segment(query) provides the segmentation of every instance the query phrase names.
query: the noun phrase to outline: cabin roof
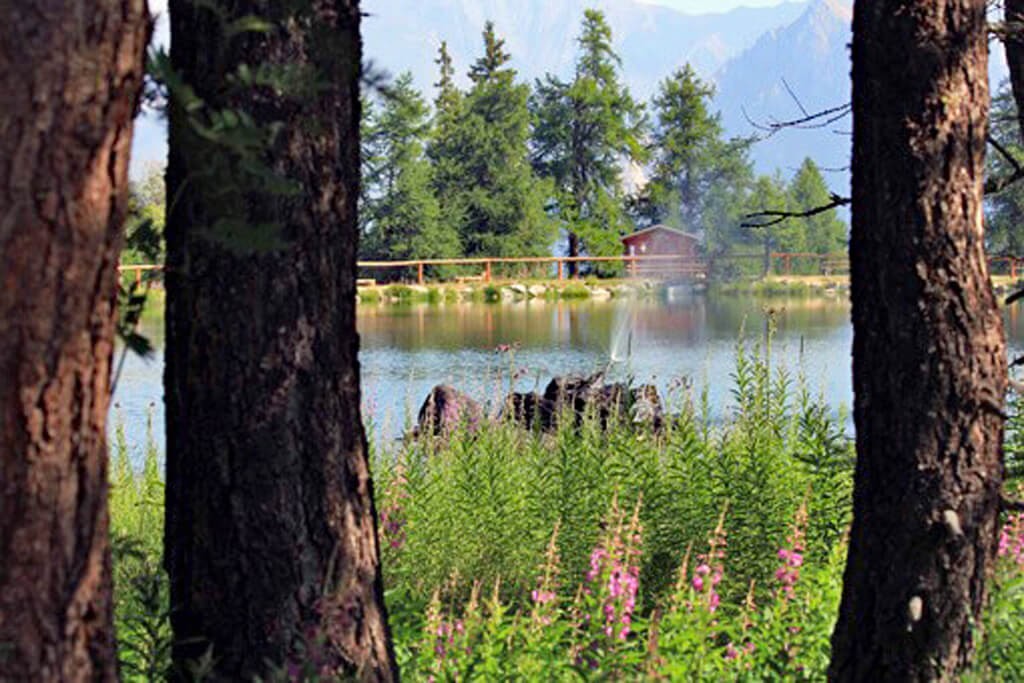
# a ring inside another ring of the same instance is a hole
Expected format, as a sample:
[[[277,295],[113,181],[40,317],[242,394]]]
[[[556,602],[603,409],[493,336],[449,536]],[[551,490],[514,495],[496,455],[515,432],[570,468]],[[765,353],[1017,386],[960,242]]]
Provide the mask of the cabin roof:
[[[695,240],[700,240],[697,235],[690,233],[661,224],[656,224],[643,229],[638,230],[631,234],[621,237],[622,242],[628,241],[642,235],[657,231],[663,231],[672,233]]]

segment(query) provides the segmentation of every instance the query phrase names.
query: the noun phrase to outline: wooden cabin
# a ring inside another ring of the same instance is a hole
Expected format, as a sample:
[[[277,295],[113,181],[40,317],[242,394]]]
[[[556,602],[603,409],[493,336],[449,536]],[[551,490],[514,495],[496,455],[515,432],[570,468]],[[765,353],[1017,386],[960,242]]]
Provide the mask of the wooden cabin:
[[[629,272],[639,277],[668,277],[687,274],[692,268],[684,263],[688,261],[696,262],[699,257],[700,238],[696,235],[663,225],[658,224],[637,231],[621,239],[626,256],[680,256],[680,261],[657,260],[651,261],[639,261],[629,267]]]

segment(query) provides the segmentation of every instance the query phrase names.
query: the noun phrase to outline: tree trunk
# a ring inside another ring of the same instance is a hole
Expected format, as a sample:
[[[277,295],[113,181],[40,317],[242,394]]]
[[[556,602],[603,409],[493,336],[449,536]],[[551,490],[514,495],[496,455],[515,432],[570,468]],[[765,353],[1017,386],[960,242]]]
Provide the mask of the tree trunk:
[[[839,681],[905,681],[952,680],[971,656],[986,595],[986,580],[995,556],[1002,470],[1003,407],[1007,373],[1003,327],[989,280],[983,247],[982,189],[988,104],[985,0],[862,0],[855,5],[853,52],[853,220],[850,246],[854,334],[853,361],[857,455],[853,524],[839,620],[833,638],[832,678]]]
[[[1004,0],[1004,10],[1005,22],[1011,31],[1010,35],[1004,38],[1004,44],[1013,96],[1017,106],[1018,118],[1022,141],[1024,138],[1024,0]]]
[[[307,0],[301,3],[247,0],[232,3],[233,20],[250,14],[270,22],[272,29],[231,38],[215,15],[191,0],[170,0],[172,65],[210,108],[245,112],[260,124],[285,123],[277,138],[259,153],[264,161],[300,187],[297,194],[275,194],[255,185],[239,187],[245,164],[198,135],[177,97],[171,100],[168,196],[174,198],[168,221],[167,326],[166,346],[167,456],[166,566],[170,576],[175,672],[186,679],[188,665],[210,650],[217,680],[248,680],[273,668],[312,665],[323,678],[397,679],[384,608],[371,480],[361,416],[355,316],[356,203],[359,192],[359,86],[361,49],[357,0]],[[244,63],[295,67],[283,90],[258,87],[241,92],[228,76]],[[257,246],[255,233],[240,232],[232,243],[210,238],[227,219],[249,226],[270,225],[280,243]]]
[[[127,202],[127,172],[133,120],[142,81],[148,26],[145,0],[41,0],[37,2],[0,2],[0,377],[0,681],[115,681],[117,673],[112,617],[110,552],[108,537],[106,428],[116,296],[116,269]]]
[[[568,245],[569,249],[568,256],[572,258],[577,258],[580,254],[580,241],[578,236],[571,231],[568,235]],[[579,262],[574,260],[568,262],[568,273],[570,278],[576,278],[579,271]]]

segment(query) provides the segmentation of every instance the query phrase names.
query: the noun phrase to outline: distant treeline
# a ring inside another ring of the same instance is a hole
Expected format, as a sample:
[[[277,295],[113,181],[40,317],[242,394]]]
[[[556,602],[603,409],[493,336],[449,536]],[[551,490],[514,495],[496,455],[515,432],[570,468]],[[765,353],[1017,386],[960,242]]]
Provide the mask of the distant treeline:
[[[808,158],[788,181],[780,175],[756,176],[747,153],[753,139],[726,139],[718,113],[711,110],[714,88],[700,79],[688,64],[664,79],[650,104],[636,101],[621,79],[621,61],[612,46],[612,31],[601,11],[586,11],[579,37],[574,76],[567,81],[550,74],[530,85],[518,81],[504,44],[491,22],[483,30],[483,54],[470,66],[468,91],[457,87],[455,67],[445,42],[438,48],[436,93],[432,105],[416,90],[409,72],[365,94],[362,138],[364,170],[361,203],[362,257],[380,259],[545,255],[553,253],[604,255],[621,252],[619,238],[638,227],[659,222],[702,235],[709,255],[769,249],[826,253],[845,250],[847,228],[834,211],[764,229],[740,228],[744,214],[767,209],[799,212],[828,203],[831,195],[817,166]]]
[[[744,215],[765,209],[800,212],[829,203],[830,193],[816,164],[808,158],[791,177],[756,175],[747,153],[754,139],[725,137],[719,114],[711,109],[714,90],[687,64],[663,80],[650,103],[637,102],[621,79],[621,63],[612,46],[612,31],[602,12],[591,10],[584,15],[573,77],[569,81],[550,74],[531,85],[518,81],[503,41],[489,22],[483,32],[483,54],[469,66],[467,90],[459,87],[448,46],[442,42],[437,55],[438,76],[433,103],[416,90],[409,72],[394,79],[367,78],[362,121],[363,179],[360,198],[361,258],[387,260],[484,256],[609,255],[621,253],[620,237],[646,225],[660,223],[701,235],[706,256],[775,251],[829,253],[845,250],[847,228],[834,211],[761,229],[741,228]],[[132,216],[127,225],[122,263],[163,261],[164,168],[152,165],[140,182],[133,183]]]

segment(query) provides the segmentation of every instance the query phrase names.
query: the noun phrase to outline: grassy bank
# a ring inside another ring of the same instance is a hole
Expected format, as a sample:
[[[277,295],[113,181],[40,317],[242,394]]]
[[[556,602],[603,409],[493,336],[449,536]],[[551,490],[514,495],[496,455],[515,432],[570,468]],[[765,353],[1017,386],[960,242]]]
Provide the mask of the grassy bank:
[[[793,371],[769,366],[760,348],[739,346],[732,377],[735,403],[725,422],[711,422],[706,397],[680,380],[670,401],[671,420],[659,435],[625,422],[603,432],[593,420],[549,434],[527,432],[509,424],[489,423],[439,439],[406,443],[397,453],[373,450],[386,594],[398,656],[405,680],[822,680],[828,660],[830,631],[837,612],[850,503],[853,452],[842,415],[834,415]],[[163,489],[155,451],[149,448],[136,469],[122,435],[115,439],[112,495],[118,629],[127,680],[147,680],[167,666],[168,645],[166,579],[159,568]],[[1024,518],[1009,519],[986,637],[980,650],[975,680],[1011,680],[1024,669],[1021,564],[1024,559]],[[1013,455],[1020,440],[1016,410],[1009,441]],[[300,661],[309,676],[298,680],[316,680],[316,662]]]
[[[422,303],[436,304],[461,302],[492,303],[538,299],[547,301],[592,299],[631,298],[655,296],[663,289],[656,283],[631,280],[605,280],[590,278],[583,280],[526,280],[424,285],[398,284],[363,286],[358,289],[358,299],[361,304],[399,304]]]
[[[838,295],[846,296],[849,289],[849,276],[816,276],[770,276],[766,278],[711,283],[710,291],[722,294],[737,294],[807,296],[813,295],[834,296]]]

